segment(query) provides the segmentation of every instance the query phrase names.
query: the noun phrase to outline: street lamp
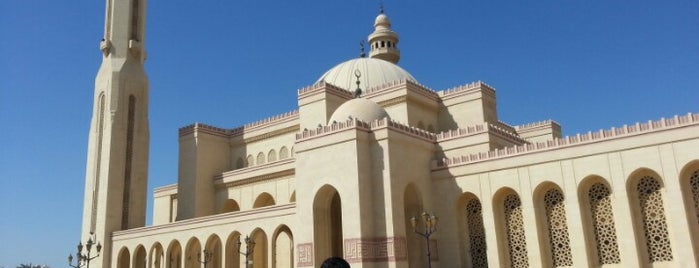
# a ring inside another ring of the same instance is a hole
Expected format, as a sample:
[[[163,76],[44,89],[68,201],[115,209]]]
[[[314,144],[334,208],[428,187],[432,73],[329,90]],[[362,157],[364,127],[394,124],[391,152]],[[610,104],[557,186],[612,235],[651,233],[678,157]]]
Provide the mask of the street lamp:
[[[75,268],[79,268],[85,266],[89,268],[90,261],[100,256],[100,253],[102,246],[100,242],[96,242],[96,238],[94,232],[90,232],[90,236],[84,247],[85,247],[85,252],[83,255],[83,245],[80,241],[77,247],[77,252],[76,254],[77,260],[75,265],[72,264],[73,258],[72,254],[69,254],[68,258],[69,266]],[[91,256],[92,251],[92,247],[96,243],[96,256]]]
[[[240,254],[245,256],[245,262],[246,268],[251,267],[248,265],[252,264],[252,260],[248,259],[253,253],[254,248],[255,244],[254,240],[250,238],[247,234],[245,239],[244,239],[246,246],[246,250],[243,252],[241,249],[242,244],[240,240],[240,237],[238,237],[238,243],[237,241],[238,249],[238,250]]]
[[[201,253],[197,253],[198,261],[203,264],[204,264],[204,268],[208,267],[207,266],[207,263],[211,261],[213,254],[214,253],[208,250],[209,249],[204,249],[203,251],[204,255],[203,253],[204,258],[202,260],[202,255]]]
[[[426,212],[423,212],[420,217],[414,215],[410,220],[411,224],[414,230],[414,232],[422,236],[426,239],[427,249],[427,267],[431,268],[431,260],[430,241],[429,239],[432,234],[437,231],[436,227],[438,222],[438,218],[434,215]],[[420,232],[418,229],[418,222],[421,218],[424,223],[424,232]]]

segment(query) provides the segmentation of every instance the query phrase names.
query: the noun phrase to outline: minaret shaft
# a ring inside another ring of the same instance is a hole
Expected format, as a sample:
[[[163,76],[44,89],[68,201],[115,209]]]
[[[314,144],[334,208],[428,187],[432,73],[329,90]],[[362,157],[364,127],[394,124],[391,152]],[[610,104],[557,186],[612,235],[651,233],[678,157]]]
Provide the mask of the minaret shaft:
[[[90,262],[91,267],[113,267],[115,263],[111,240],[112,232],[145,226],[148,164],[149,134],[148,109],[149,83],[144,67],[145,54],[143,49],[145,28],[145,12],[146,0],[107,0],[104,38],[99,45],[104,55],[103,60],[95,80],[94,103],[88,146],[82,230],[81,234],[83,243],[91,232],[95,234],[97,241],[102,242],[104,254]]]

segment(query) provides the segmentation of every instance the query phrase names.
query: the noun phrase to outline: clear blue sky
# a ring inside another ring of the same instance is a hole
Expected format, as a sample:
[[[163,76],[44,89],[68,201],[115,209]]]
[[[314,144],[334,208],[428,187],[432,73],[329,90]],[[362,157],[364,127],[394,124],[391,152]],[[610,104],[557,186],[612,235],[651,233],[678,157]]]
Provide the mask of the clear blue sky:
[[[551,118],[561,124],[567,135],[699,111],[699,2],[694,0],[664,1],[571,0],[513,1],[384,1],[386,10],[400,36],[401,65],[429,88],[440,90],[482,79],[497,89],[500,120],[514,125]],[[146,67],[150,80],[150,116],[151,132],[149,192],[155,187],[177,182],[177,129],[194,121],[230,128],[295,109],[297,89],[313,84],[328,68],[358,55],[358,42],[371,32],[373,21],[378,12],[378,1],[231,1],[151,0],[148,4],[146,47],[149,53]],[[102,58],[97,43],[102,38],[105,1],[0,1],[0,214],[0,266],[7,268],[30,262],[65,268],[67,254],[73,253],[80,231],[87,139],[92,107],[94,79]]]

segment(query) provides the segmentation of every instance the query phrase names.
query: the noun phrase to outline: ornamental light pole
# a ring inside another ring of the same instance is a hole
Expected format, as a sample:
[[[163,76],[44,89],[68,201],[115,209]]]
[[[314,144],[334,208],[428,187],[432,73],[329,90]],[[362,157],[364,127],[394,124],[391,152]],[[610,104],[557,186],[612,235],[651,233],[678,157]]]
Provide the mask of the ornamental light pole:
[[[208,250],[209,249],[204,249],[203,252],[203,260],[202,257],[202,253],[197,253],[197,259],[200,263],[204,264],[204,268],[206,268],[208,263],[209,262],[211,261],[213,254],[214,253]]]
[[[90,236],[85,244],[85,253],[83,253],[83,245],[80,241],[77,247],[77,252],[76,254],[77,260],[75,265],[72,264],[73,258],[72,254],[69,254],[68,258],[69,266],[75,268],[79,268],[85,266],[89,268],[90,261],[100,256],[100,253],[102,246],[100,242],[96,242],[96,238],[94,232],[90,232]],[[96,256],[91,256],[92,251],[92,247],[96,243]]]
[[[438,218],[434,215],[426,212],[423,212],[420,217],[416,216],[412,217],[410,221],[415,233],[416,233],[422,236],[426,239],[427,253],[427,267],[431,268],[431,260],[430,241],[430,237],[433,233],[437,231],[436,227],[438,222]],[[424,232],[420,232],[418,229],[418,222],[421,218],[424,223]]]
[[[253,239],[246,235],[246,238],[244,239],[246,246],[246,250],[241,252],[241,248],[242,244],[240,240],[240,237],[238,237],[238,243],[237,241],[238,249],[238,250],[240,254],[245,256],[245,268],[249,268],[253,261],[248,258],[253,254],[255,244],[256,244]]]

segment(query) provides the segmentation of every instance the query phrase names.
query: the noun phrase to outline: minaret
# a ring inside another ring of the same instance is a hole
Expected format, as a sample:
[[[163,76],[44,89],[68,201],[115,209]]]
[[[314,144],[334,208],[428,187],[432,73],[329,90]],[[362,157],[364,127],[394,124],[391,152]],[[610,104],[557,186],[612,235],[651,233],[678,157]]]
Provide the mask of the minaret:
[[[384,12],[383,7],[381,7],[380,14],[376,17],[374,25],[375,31],[368,36],[368,40],[371,47],[370,56],[372,58],[382,59],[397,64],[400,59],[400,52],[396,46],[399,41],[397,33],[391,30],[391,24],[389,18]]]
[[[112,267],[112,251],[111,232],[145,226],[148,155],[149,145],[148,101],[149,82],[144,69],[145,53],[144,49],[146,0],[106,0],[105,33],[100,45],[103,57],[95,82],[93,113],[89,135],[81,241],[86,241],[90,233],[94,233],[96,240],[102,243],[103,247],[101,256],[91,262],[92,267]]]

